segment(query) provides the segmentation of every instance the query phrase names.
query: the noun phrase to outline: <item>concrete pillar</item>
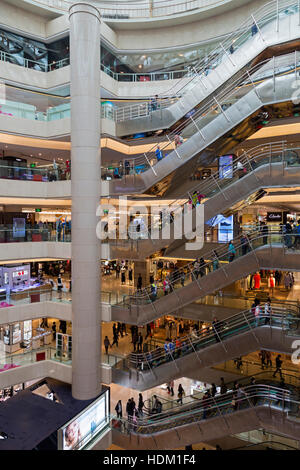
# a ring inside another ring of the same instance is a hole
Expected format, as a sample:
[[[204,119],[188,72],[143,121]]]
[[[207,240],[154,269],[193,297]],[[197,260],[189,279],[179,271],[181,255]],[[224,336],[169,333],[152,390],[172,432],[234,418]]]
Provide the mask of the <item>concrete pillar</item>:
[[[134,285],[135,289],[137,286],[137,282],[139,275],[140,274],[141,274],[143,282],[143,287],[147,287],[149,284],[149,264],[150,266],[149,260],[144,260],[146,261],[134,261]]]
[[[98,395],[101,389],[100,378],[101,333],[100,328],[101,317],[100,312],[100,242],[96,236],[96,227],[97,223],[96,210],[100,200],[101,163],[100,156],[100,13],[94,6],[84,3],[79,3],[71,6],[69,12],[70,23],[71,105],[71,169],[72,207],[72,344],[72,394],[74,398],[82,400],[90,399]]]

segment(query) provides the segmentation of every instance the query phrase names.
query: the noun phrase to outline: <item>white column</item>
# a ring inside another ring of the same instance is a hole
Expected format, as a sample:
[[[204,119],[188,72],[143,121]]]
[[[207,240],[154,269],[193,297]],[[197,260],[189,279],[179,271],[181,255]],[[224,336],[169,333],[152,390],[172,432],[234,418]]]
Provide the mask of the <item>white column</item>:
[[[99,260],[100,248],[100,242],[96,236],[96,227],[97,223],[96,210],[100,200],[101,163],[100,156],[100,13],[94,6],[84,3],[79,3],[71,6],[69,12],[70,23],[71,109],[71,177],[72,199],[72,394],[74,398],[84,400],[90,399],[98,395],[101,389],[100,366],[101,347],[100,334],[100,264]]]

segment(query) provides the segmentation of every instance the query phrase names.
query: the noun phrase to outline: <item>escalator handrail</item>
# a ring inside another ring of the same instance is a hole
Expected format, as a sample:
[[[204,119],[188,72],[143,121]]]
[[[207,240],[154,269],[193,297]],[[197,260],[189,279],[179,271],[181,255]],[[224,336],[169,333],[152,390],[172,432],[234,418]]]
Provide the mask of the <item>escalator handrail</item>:
[[[152,434],[176,427],[207,419],[207,416],[203,417],[203,413],[208,414],[213,411],[217,412],[218,416],[222,416],[221,410],[230,410],[234,407],[233,400],[239,404],[247,404],[246,408],[251,408],[257,406],[266,406],[270,408],[274,407],[274,401],[276,401],[276,409],[280,408],[283,412],[288,412],[292,406],[297,407],[296,414],[299,410],[300,401],[293,396],[297,396],[298,389],[294,387],[290,387],[292,390],[295,389],[295,394],[289,390],[268,385],[255,384],[246,386],[241,389],[242,396],[237,396],[236,391],[230,391],[223,395],[218,395],[213,398],[207,398],[204,403],[201,402],[199,407],[195,407],[191,410],[165,417],[165,413],[158,414],[153,418],[146,421],[142,419],[141,422],[136,424],[130,421],[129,422],[124,419],[120,420],[127,431],[133,432],[139,434]],[[263,399],[263,403],[259,403],[259,399]],[[201,414],[201,416],[196,415]]]

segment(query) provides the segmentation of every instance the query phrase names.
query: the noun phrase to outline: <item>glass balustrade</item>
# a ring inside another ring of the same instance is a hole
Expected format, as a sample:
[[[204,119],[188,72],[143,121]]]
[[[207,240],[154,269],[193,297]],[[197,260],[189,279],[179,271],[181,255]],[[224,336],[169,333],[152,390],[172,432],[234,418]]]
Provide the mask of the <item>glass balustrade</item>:
[[[71,242],[71,230],[63,230],[60,232],[55,231],[57,230],[39,227],[33,228],[17,228],[0,228],[0,243],[13,243],[36,242]]]

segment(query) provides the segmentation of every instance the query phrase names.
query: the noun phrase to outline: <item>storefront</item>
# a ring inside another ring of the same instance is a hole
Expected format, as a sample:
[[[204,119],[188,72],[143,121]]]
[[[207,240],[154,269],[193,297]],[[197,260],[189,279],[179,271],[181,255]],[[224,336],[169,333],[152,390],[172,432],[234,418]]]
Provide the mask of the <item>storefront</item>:
[[[20,300],[30,296],[32,302],[39,301],[39,293],[42,291],[47,291],[51,290],[51,284],[35,278],[31,278],[31,271],[30,264],[26,264],[22,265],[18,265],[0,266],[0,296],[3,300],[5,297],[8,303],[10,299],[15,300]]]

